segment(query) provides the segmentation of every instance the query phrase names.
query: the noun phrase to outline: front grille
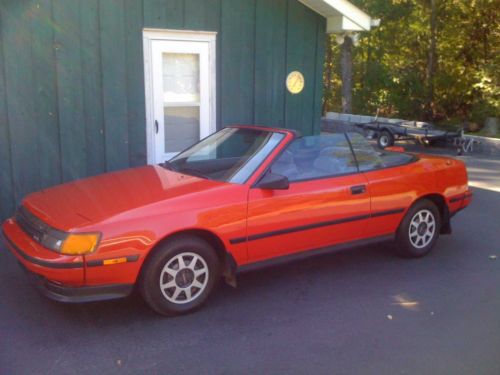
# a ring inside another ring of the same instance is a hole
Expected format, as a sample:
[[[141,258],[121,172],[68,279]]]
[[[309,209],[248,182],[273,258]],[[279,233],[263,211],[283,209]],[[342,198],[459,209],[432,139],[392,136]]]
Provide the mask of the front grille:
[[[63,232],[53,228],[34,215],[22,205],[17,211],[15,215],[15,219],[20,228],[29,236],[37,242],[41,244],[45,247],[54,251],[58,251],[67,234]]]
[[[16,221],[26,234],[38,242],[40,242],[43,237],[48,230],[48,225],[44,223],[44,222],[37,218],[26,209],[24,207],[20,207],[17,212],[15,216]]]

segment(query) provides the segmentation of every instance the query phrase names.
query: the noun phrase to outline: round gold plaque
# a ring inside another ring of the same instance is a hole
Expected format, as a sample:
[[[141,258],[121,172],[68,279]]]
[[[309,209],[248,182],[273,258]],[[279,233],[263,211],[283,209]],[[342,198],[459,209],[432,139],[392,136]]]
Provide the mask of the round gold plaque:
[[[297,71],[293,71],[288,74],[286,81],[286,85],[288,90],[291,94],[296,94],[300,93],[303,89],[305,84],[305,80],[304,77],[301,72]]]

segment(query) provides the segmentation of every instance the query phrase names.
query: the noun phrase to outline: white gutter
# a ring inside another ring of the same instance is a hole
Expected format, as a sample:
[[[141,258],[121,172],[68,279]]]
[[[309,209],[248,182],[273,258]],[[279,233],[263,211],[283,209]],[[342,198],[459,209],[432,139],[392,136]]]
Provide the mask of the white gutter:
[[[347,31],[369,31],[373,27],[377,27],[380,23],[380,19],[372,19],[369,15],[346,0],[299,0],[299,1],[327,19],[327,33],[337,33]]]

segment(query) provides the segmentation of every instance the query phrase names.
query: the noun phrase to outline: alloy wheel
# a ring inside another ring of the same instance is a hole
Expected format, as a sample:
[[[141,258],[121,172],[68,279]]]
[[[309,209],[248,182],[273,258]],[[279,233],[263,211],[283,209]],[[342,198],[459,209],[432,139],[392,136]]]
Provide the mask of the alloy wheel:
[[[192,252],[184,252],[174,256],[166,263],[161,272],[159,282],[161,291],[164,297],[169,301],[176,304],[183,304],[191,302],[202,294],[206,287],[209,279],[209,271],[206,261],[199,255]]]
[[[436,220],[433,213],[430,210],[424,209],[417,212],[412,218],[410,222],[409,229],[409,238],[412,245],[416,248],[420,249],[426,247],[432,240],[434,236],[436,229]]]

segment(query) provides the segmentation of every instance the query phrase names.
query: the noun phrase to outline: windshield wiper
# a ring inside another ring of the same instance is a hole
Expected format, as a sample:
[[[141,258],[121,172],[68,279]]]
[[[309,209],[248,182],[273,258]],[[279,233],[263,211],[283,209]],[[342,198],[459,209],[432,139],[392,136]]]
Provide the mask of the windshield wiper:
[[[160,166],[164,167],[166,169],[174,171],[177,171],[177,169],[172,163],[168,161],[164,161],[163,163],[160,163]]]
[[[178,169],[176,169],[177,172],[184,173],[198,177],[204,178],[205,179],[209,179],[209,177],[200,171],[194,168],[190,167],[182,167]]]
[[[169,170],[181,173],[184,173],[198,177],[204,178],[205,179],[209,179],[209,177],[197,169],[191,167],[183,166],[177,167],[179,166],[174,166],[174,164],[169,161],[164,162],[159,165]]]

